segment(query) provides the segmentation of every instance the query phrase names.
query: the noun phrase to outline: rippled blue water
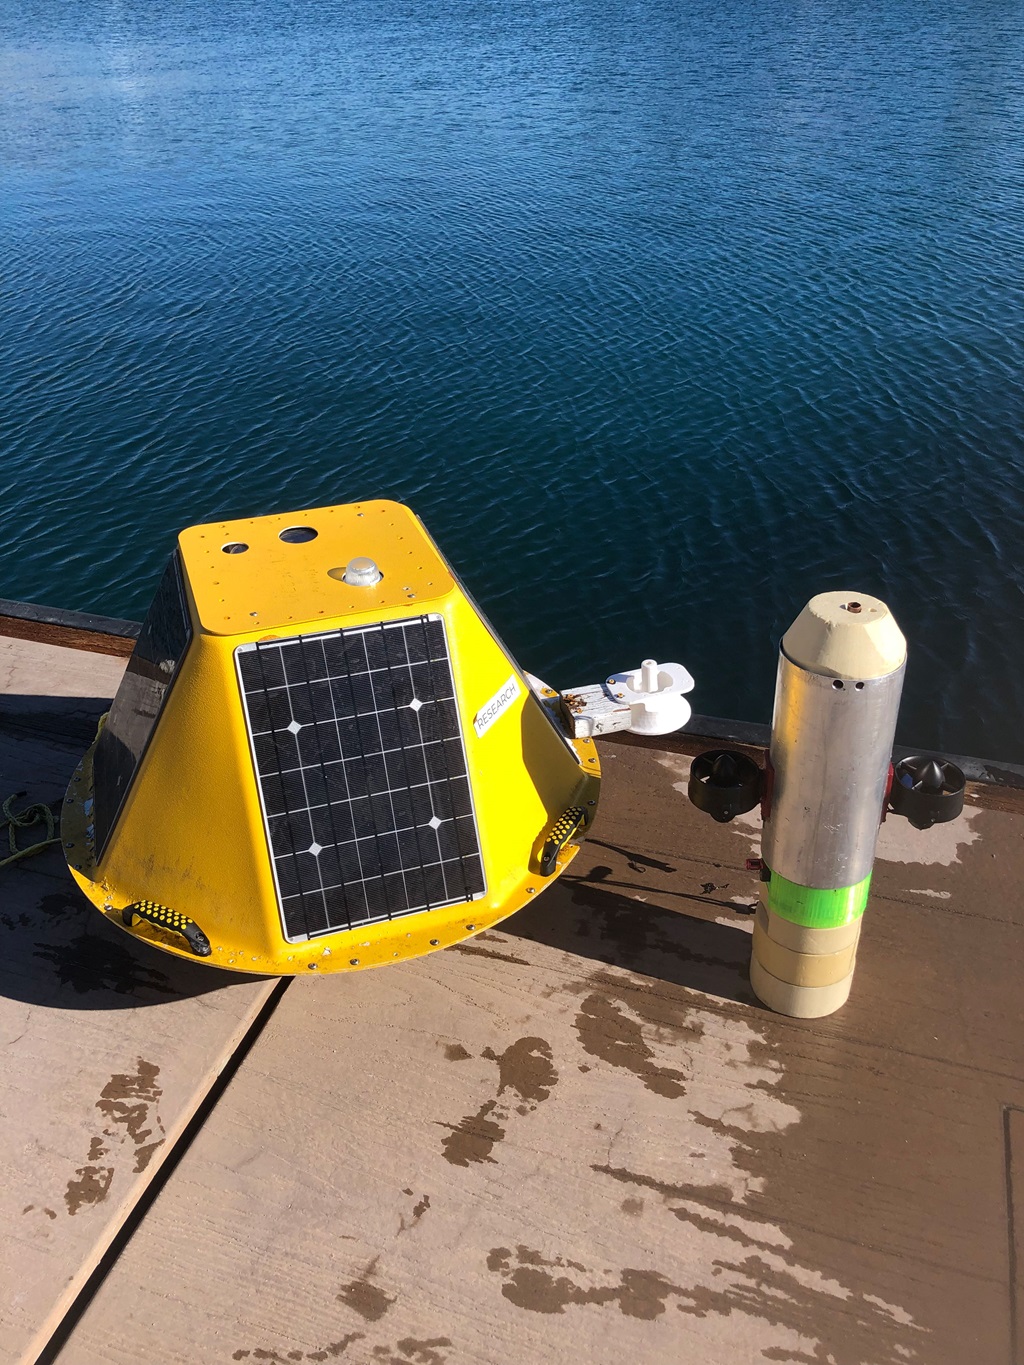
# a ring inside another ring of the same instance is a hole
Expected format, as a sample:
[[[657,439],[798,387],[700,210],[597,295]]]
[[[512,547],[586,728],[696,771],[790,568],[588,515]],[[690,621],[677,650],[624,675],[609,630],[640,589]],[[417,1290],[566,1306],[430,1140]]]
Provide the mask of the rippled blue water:
[[[564,687],[653,655],[683,660],[697,676],[696,710],[757,720],[770,715],[777,638],[810,594],[833,586],[880,594],[892,605],[913,647],[900,737],[954,751],[1024,759],[1022,591],[1024,484],[1024,5],[1018,0],[802,0],[633,0],[303,0],[215,5],[159,0],[0,0],[0,223],[5,241],[0,339],[1,595],[121,615],[142,614],[178,527],[200,520],[386,495],[416,507],[525,665]]]

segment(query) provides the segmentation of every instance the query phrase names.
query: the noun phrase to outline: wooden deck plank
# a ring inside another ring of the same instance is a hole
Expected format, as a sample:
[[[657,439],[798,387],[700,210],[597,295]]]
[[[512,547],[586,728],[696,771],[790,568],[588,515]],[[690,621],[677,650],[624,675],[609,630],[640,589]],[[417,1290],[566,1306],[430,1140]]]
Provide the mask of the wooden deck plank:
[[[296,982],[67,1342],[61,1365],[345,1360],[373,1365],[509,1365],[523,1361],[732,1365],[778,1360],[803,1365],[1001,1365],[1012,1358],[1004,1109],[1024,1109],[1024,1049],[1018,1013],[1022,964],[1020,819],[989,810],[918,845],[887,831],[853,996],[842,1013],[822,1022],[779,1019],[756,1005],[745,979],[755,875],[744,868],[754,827],[714,827],[684,803],[685,758],[638,748],[603,746],[607,779],[599,825],[568,876],[500,930],[421,961],[341,979]]]
[[[140,628],[136,622],[55,608],[0,599],[0,637],[21,639],[84,651],[91,655],[110,655],[126,658],[130,656]]]
[[[1012,1365],[1024,1365],[1024,1109],[1007,1108],[1005,1114],[1009,1283],[1010,1281]]]
[[[67,872],[58,846],[0,870],[0,1024],[4,1063],[0,1076],[0,1139],[6,1163],[0,1205],[4,1237],[0,1243],[0,1362],[33,1362],[266,1000],[273,983],[233,978],[147,950],[108,925],[86,904]],[[70,775],[123,671],[125,660],[42,643],[0,637],[0,799],[23,790],[25,802],[43,801],[56,810]],[[22,846],[40,836],[32,830],[18,833]]]

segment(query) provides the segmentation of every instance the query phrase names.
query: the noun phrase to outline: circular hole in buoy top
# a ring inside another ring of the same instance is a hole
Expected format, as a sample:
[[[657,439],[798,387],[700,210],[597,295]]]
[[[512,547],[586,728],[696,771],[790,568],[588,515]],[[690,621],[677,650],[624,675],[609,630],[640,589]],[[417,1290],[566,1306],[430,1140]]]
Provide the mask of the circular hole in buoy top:
[[[249,548],[248,544],[241,542],[228,542],[222,546],[222,553],[234,555],[246,552]]]
[[[843,681],[839,679],[834,679],[832,685],[835,690],[841,690],[845,687]]]
[[[307,542],[317,538],[318,533],[314,528],[307,526],[294,526],[283,529],[279,534],[279,539],[287,543],[294,544]]]
[[[853,601],[846,604],[846,609],[853,614],[859,614],[862,610],[862,603],[855,601]]]
[[[856,690],[863,690],[866,684],[862,681],[855,683]]]

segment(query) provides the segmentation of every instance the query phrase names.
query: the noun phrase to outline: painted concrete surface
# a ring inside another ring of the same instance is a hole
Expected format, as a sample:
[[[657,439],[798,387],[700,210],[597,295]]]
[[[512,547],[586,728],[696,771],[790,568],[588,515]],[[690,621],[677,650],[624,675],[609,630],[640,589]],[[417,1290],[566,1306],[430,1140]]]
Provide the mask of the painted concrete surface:
[[[0,871],[0,1146],[5,1158],[0,1194],[0,1362],[33,1361],[153,1176],[273,987],[264,981],[237,982],[143,948],[102,921],[76,890],[57,846]],[[124,660],[29,641],[0,639],[0,800],[20,791],[14,810],[41,801],[57,812],[65,786],[123,672]],[[42,837],[43,828],[18,831],[19,848]],[[8,855],[6,830],[0,842],[0,859]]]
[[[1024,1112],[1022,817],[980,808],[937,841],[886,828],[852,996],[841,1014],[813,1022],[774,1017],[754,1000],[746,977],[757,875],[744,866],[757,844],[753,821],[717,827],[685,802],[686,756],[610,742],[601,746],[606,778],[599,821],[569,875],[496,931],[414,963],[293,986],[65,1342],[60,1364],[337,1360],[378,1365],[450,1365],[637,1360],[693,1365],[795,1362],[799,1365],[1013,1365],[1021,1191],[1019,1114]]]

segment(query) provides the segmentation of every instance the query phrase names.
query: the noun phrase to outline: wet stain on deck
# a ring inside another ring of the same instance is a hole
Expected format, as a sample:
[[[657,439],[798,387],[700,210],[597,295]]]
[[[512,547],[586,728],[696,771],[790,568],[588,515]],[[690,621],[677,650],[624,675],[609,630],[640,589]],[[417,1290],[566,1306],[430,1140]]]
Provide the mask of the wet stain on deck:
[[[582,1002],[575,1018],[575,1027],[581,1043],[587,1053],[615,1067],[630,1071],[642,1082],[645,1088],[666,1098],[679,1098],[685,1095],[687,1074],[675,1068],[658,1064],[654,1052],[644,1039],[641,1023],[627,1011],[624,1005],[608,998],[606,994],[594,992],[587,996]]]
[[[442,1355],[439,1348],[452,1346],[451,1340],[446,1337],[419,1339],[410,1336],[399,1340],[394,1347],[380,1345],[373,1347],[372,1358],[384,1365],[446,1365],[447,1355]],[[400,1354],[392,1354],[396,1349]]]
[[[336,1298],[369,1323],[374,1323],[383,1318],[396,1301],[395,1296],[389,1296],[379,1286],[371,1283],[379,1260],[378,1256],[370,1262],[358,1278],[341,1287]]]
[[[34,919],[41,918],[51,923],[60,923],[71,917],[83,918],[86,905],[83,899],[75,897],[65,892],[54,892],[41,897],[37,903],[38,917],[26,912],[20,912],[15,915],[5,912],[0,915],[0,927],[10,930],[25,929],[33,925]]]
[[[494,1161],[493,1148],[505,1138],[510,1115],[508,1107],[500,1102],[507,1091],[514,1093],[522,1102],[514,1107],[521,1116],[531,1113],[549,1096],[558,1079],[550,1046],[543,1038],[524,1037],[511,1044],[500,1055],[488,1048],[480,1055],[498,1065],[498,1085],[495,1097],[484,1101],[474,1113],[465,1116],[455,1125],[442,1122],[439,1126],[449,1129],[449,1136],[442,1141],[442,1153],[450,1164],[467,1167],[471,1164]]]
[[[70,918],[83,918],[91,909],[81,895],[77,896],[61,891],[47,894],[38,901],[39,909],[49,921],[62,922]]]
[[[72,1216],[77,1215],[83,1207],[95,1205],[103,1201],[107,1196],[114,1174],[114,1168],[87,1165],[76,1169],[75,1177],[68,1182],[64,1196],[68,1214]]]
[[[862,1365],[869,1360],[875,1365],[907,1365],[908,1361],[920,1358],[924,1334],[901,1315],[898,1309],[865,1295],[856,1295],[805,1267],[801,1277],[778,1267],[774,1255],[752,1255],[740,1261],[716,1260],[715,1267],[725,1285],[720,1290],[698,1285],[684,1291],[678,1311],[703,1319],[711,1314],[726,1317],[738,1311],[769,1325],[788,1329],[813,1342],[821,1335],[823,1292],[835,1301],[842,1300],[841,1332],[831,1332],[828,1347],[810,1358],[816,1365]],[[793,1355],[776,1355],[774,1359],[793,1359]]]
[[[156,1107],[163,1093],[157,1083],[160,1067],[139,1057],[135,1074],[115,1074],[104,1088],[96,1107],[108,1121],[103,1131],[106,1137],[113,1138],[121,1127],[136,1146],[134,1172],[140,1173],[146,1169],[154,1153],[165,1140],[164,1130]],[[157,1130],[160,1135],[150,1141]]]
[[[107,1197],[116,1167],[99,1163],[110,1155],[112,1143],[123,1147],[127,1138],[134,1146],[134,1171],[139,1174],[146,1169],[158,1147],[166,1140],[157,1107],[163,1092],[157,1081],[160,1071],[159,1066],[138,1057],[135,1072],[114,1074],[104,1087],[95,1106],[106,1121],[101,1133],[91,1137],[85,1164],[76,1169],[74,1178],[69,1181],[64,1196],[69,1215],[76,1215],[83,1207],[100,1203]]]
[[[588,1270],[582,1263],[558,1256],[548,1258],[526,1246],[492,1248],[487,1258],[488,1270],[503,1277],[502,1296],[524,1311],[550,1315],[563,1314],[570,1308],[616,1306],[623,1316],[648,1320],[659,1318],[670,1308],[689,1316],[726,1318],[737,1312],[768,1326],[786,1329],[813,1343],[819,1336],[824,1293],[842,1303],[843,1336],[811,1356],[793,1355],[788,1348],[764,1359],[810,1361],[817,1365],[900,1365],[917,1358],[923,1336],[898,1309],[873,1296],[852,1294],[816,1270],[797,1265],[794,1271],[780,1265],[779,1246],[765,1244],[764,1249],[736,1262],[715,1257],[710,1270],[723,1287],[676,1283],[660,1272],[632,1267]],[[721,1234],[728,1226],[719,1222],[714,1229]]]
[[[686,1183],[674,1184],[666,1182],[625,1169],[595,1164],[590,1167],[595,1173],[607,1175],[616,1180],[651,1190],[667,1198],[676,1198],[683,1199],[695,1196],[720,1200],[724,1205],[732,1202],[731,1190],[725,1185],[691,1184]]]
[[[442,1151],[445,1158],[450,1164],[467,1167],[471,1164],[493,1161],[492,1152],[495,1145],[503,1140],[506,1130],[489,1116],[497,1107],[497,1100],[490,1100],[481,1105],[477,1113],[465,1116],[457,1125],[443,1124],[439,1125],[450,1129],[450,1135],[442,1141]]]
[[[493,959],[514,965],[529,966],[527,960],[512,954],[506,954],[472,944],[463,943],[452,946],[451,951],[467,955]]]
[[[839,1341],[832,1335],[827,1348],[804,1358],[820,1365],[862,1365],[866,1359],[881,1365],[900,1365],[917,1358],[924,1335],[900,1308],[872,1295],[856,1293],[802,1259],[793,1249],[790,1238],[773,1221],[731,1198],[727,1187],[674,1183],[620,1168],[594,1165],[592,1169],[617,1181],[642,1187],[662,1196],[667,1212],[721,1246],[710,1265],[718,1286],[694,1284],[676,1290],[677,1310],[699,1318],[741,1313],[775,1327],[786,1329],[813,1341],[820,1336],[825,1302],[841,1302],[843,1331]],[[725,1259],[730,1245],[751,1253],[740,1259]],[[784,1353],[766,1359],[801,1361],[801,1356]],[[881,1356],[879,1342],[887,1342]]]
[[[568,1306],[576,1306],[616,1304],[623,1316],[651,1320],[665,1313],[670,1297],[686,1293],[657,1272],[635,1268],[625,1268],[618,1272],[619,1284],[585,1286],[564,1272],[569,1269],[588,1276],[587,1268],[580,1263],[558,1257],[546,1259],[537,1251],[521,1245],[515,1251],[502,1247],[492,1249],[487,1258],[488,1269],[504,1278],[502,1295],[521,1309],[544,1314],[562,1314]]]
[[[91,992],[106,991],[121,995],[174,995],[175,989],[163,972],[141,961],[128,947],[89,932],[84,932],[66,943],[37,943],[32,955],[51,964],[55,971],[59,984],[83,995]]]
[[[305,1361],[318,1363],[340,1358],[354,1342],[364,1339],[362,1333],[354,1332],[343,1337],[337,1341],[328,1343],[321,1347],[310,1351],[294,1350],[287,1351],[268,1348],[239,1348],[232,1353],[232,1360],[239,1362],[248,1359],[263,1362],[275,1362],[279,1365],[283,1365],[287,1362]]]
[[[550,1046],[544,1039],[536,1037],[524,1037],[512,1044],[499,1055],[489,1048],[483,1050],[482,1056],[497,1063],[499,1070],[499,1096],[508,1090],[514,1090],[524,1102],[535,1102],[533,1107],[548,1098],[558,1079],[558,1074],[552,1063],[552,1052]]]
[[[399,1215],[400,1220],[398,1230],[399,1234],[414,1228],[425,1213],[430,1207],[430,1197],[424,1193],[413,1206],[410,1221],[407,1222],[404,1214]],[[414,1191],[410,1186],[401,1191],[407,1197],[413,1197]]]

